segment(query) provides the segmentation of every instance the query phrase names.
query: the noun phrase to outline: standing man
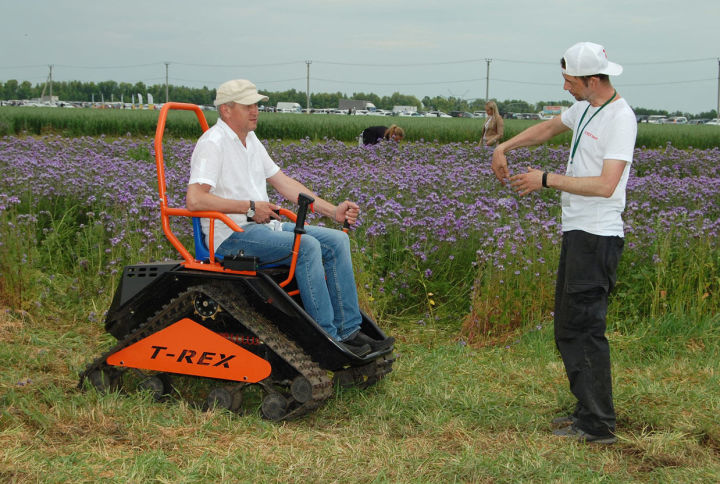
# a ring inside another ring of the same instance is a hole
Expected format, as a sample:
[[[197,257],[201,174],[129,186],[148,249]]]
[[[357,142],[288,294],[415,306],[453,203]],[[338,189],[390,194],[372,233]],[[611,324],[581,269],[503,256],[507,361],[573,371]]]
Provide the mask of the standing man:
[[[200,137],[192,154],[191,169],[185,204],[189,210],[224,212],[244,230],[236,233],[220,221],[216,221],[214,247],[217,255],[230,256],[243,252],[248,256],[256,256],[262,261],[275,261],[286,257],[289,262],[294,242],[293,223],[281,223],[275,211],[281,207],[270,202],[267,190],[267,181],[285,198],[297,203],[299,193],[307,193],[315,198],[314,207],[321,214],[341,223],[355,224],[359,212],[358,204],[345,200],[337,206],[319,197],[299,182],[283,173],[271,158],[255,134],[258,118],[258,102],[269,100],[249,81],[241,79],[225,82],[218,88],[215,101],[219,114],[218,122]],[[393,345],[394,338],[377,341],[359,331],[362,320],[354,278],[348,235],[341,231],[317,226],[308,226],[302,236],[296,268],[296,279],[305,310],[331,338],[359,357]],[[202,219],[204,233],[209,235],[209,219]]]
[[[609,444],[616,442],[615,431],[616,418],[613,404],[609,345],[605,335],[608,297],[616,281],[616,269],[624,246],[622,212],[625,206],[625,191],[633,155],[637,129],[634,113],[628,104],[612,86],[608,76],[620,75],[623,67],[608,60],[604,47],[587,41],[569,47],[561,60],[564,87],[578,102],[558,117],[533,126],[498,146],[493,153],[492,168],[497,178],[504,184],[509,180],[512,187],[523,196],[543,188],[560,190],[562,203],[562,245],[556,285],[554,322],[555,342],[563,360],[572,393],[578,399],[573,415],[554,419],[555,435],[582,441]],[[530,168],[524,173],[510,177],[505,152],[516,148],[537,145],[570,128],[574,131],[565,175]]]

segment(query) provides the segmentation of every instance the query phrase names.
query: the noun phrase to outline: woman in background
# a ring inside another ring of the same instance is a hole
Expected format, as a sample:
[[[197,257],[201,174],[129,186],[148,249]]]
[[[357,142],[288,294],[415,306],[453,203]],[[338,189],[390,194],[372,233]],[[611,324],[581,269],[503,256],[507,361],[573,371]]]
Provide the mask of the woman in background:
[[[485,110],[487,114],[487,119],[484,125],[481,135],[481,144],[488,146],[494,145],[499,141],[500,141],[503,135],[504,125],[502,117],[498,111],[497,104],[493,101],[488,101],[485,106]]]

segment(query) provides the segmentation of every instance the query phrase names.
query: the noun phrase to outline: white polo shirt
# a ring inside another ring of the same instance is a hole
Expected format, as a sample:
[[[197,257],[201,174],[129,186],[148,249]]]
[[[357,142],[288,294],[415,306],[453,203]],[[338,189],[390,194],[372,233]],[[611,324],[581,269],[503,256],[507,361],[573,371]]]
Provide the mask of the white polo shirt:
[[[612,196],[608,198],[596,196],[585,196],[562,192],[562,231],[579,230],[602,236],[624,236],[623,223],[621,215],[625,207],[627,182],[631,163],[633,158],[637,127],[635,115],[625,99],[621,99],[611,103],[598,112],[599,107],[590,106],[582,122],[583,131],[578,140],[574,158],[572,152],[580,127],[581,117],[590,104],[586,101],[578,102],[562,114],[561,118],[563,123],[573,130],[573,139],[566,171],[566,176],[581,177],[600,176],[604,160],[611,159],[627,162],[622,176]]]
[[[245,147],[233,130],[219,118],[217,123],[203,134],[199,139],[192,154],[189,184],[199,183],[211,185],[210,193],[226,199],[264,201],[269,201],[266,180],[281,169],[275,164],[253,131],[247,134]],[[221,221],[217,221],[215,227],[215,250],[232,233],[231,229]],[[228,214],[231,219],[242,226],[248,222],[245,214]],[[202,227],[207,239],[209,232],[209,219],[202,218]]]

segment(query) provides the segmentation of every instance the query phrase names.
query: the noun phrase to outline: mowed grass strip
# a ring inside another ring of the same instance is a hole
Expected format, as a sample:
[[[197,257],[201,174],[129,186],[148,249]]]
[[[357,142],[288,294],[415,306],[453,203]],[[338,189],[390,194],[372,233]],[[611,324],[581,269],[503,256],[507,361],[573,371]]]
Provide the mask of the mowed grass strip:
[[[0,375],[0,479],[4,482],[420,482],[715,482],[720,472],[720,431],[716,417],[720,408],[718,318],[709,318],[688,330],[685,321],[656,321],[658,327],[674,326],[676,335],[662,342],[653,341],[651,323],[644,334],[611,333],[619,443],[609,447],[577,444],[551,437],[549,420],[571,409],[572,402],[561,362],[553,348],[551,324],[515,335],[502,344],[474,349],[457,343],[449,333],[397,329],[396,362],[392,374],[370,390],[338,389],[325,406],[299,421],[271,423],[256,415],[240,416],[223,411],[205,412],[176,399],[157,403],[146,393],[100,393],[76,390],[77,373],[109,343],[99,327],[78,333],[72,321],[37,320],[24,313],[0,310],[0,357],[4,363]]]

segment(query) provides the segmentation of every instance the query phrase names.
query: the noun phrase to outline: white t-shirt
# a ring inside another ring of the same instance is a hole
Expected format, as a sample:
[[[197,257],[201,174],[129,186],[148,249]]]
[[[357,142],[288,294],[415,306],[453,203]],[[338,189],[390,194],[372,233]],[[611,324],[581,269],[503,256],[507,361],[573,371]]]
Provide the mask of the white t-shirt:
[[[562,114],[561,118],[563,123],[573,130],[573,144],[567,166],[566,175],[576,177],[600,176],[604,160],[613,159],[627,162],[621,178],[611,198],[578,195],[562,192],[562,231],[579,230],[602,236],[624,236],[623,223],[621,215],[625,207],[627,181],[633,156],[637,130],[637,123],[634,113],[623,97],[617,101],[610,103],[598,112],[599,107],[590,106],[582,121],[583,132],[580,136],[574,158],[572,156],[572,151],[580,129],[579,124],[588,105],[587,101],[578,102]]]
[[[217,123],[203,134],[199,139],[192,154],[189,184],[199,183],[211,185],[210,193],[226,199],[264,201],[269,201],[266,179],[277,173],[280,169],[270,157],[265,148],[253,132],[248,133],[245,147],[233,130],[219,118]],[[214,234],[215,250],[233,232],[226,224],[216,221]],[[228,214],[231,219],[242,226],[248,222],[245,214]],[[209,219],[202,218],[202,227],[207,239],[209,232]],[[274,224],[270,227],[275,229]]]
[[[493,118],[490,116],[488,116],[483,128],[483,140],[486,140],[487,136],[487,131],[490,124]]]

